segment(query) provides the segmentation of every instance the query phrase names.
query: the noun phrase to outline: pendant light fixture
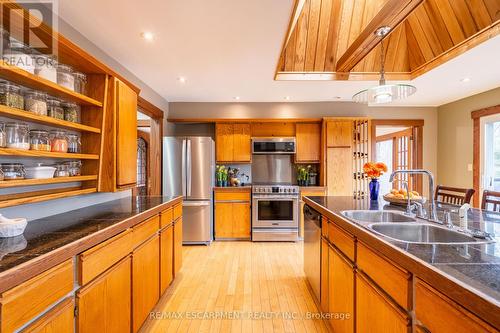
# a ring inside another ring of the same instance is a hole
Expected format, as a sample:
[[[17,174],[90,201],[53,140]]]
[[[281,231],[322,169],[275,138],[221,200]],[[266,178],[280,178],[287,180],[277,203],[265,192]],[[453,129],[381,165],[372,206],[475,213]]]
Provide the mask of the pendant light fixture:
[[[384,39],[390,31],[392,29],[388,26],[384,26],[379,28],[375,31],[375,35],[381,38],[381,65],[379,85],[359,92],[352,97],[355,102],[371,105],[389,103],[399,99],[405,98],[415,93],[416,91],[416,87],[411,85],[403,84],[386,84],[385,77],[385,62]]]

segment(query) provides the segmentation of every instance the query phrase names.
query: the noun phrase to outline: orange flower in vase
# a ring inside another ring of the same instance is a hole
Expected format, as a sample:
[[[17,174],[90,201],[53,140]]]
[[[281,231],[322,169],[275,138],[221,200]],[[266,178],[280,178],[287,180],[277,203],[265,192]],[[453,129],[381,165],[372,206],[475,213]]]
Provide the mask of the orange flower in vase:
[[[378,200],[380,185],[378,179],[382,174],[388,170],[386,164],[379,162],[368,162],[362,167],[367,177],[371,179],[369,184],[370,194],[370,199],[376,201],[374,200]]]

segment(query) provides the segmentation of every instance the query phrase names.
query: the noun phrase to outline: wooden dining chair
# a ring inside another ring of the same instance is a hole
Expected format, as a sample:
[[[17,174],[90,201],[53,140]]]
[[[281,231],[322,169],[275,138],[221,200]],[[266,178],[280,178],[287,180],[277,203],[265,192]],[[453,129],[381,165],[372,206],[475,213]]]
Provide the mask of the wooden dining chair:
[[[494,212],[500,212],[500,192],[494,191],[484,190],[483,193],[481,207],[482,210],[486,210]]]
[[[435,200],[438,202],[457,205],[462,205],[465,203],[470,203],[472,197],[475,192],[475,189],[467,189],[450,187],[438,185],[435,192]]]

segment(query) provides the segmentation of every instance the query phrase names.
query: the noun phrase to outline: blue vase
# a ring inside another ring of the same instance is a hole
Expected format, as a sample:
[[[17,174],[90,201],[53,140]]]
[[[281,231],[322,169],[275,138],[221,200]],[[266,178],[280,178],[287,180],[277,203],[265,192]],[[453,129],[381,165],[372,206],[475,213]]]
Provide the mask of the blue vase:
[[[380,184],[377,178],[376,180],[375,178],[371,180],[369,184],[370,195],[370,199],[373,201],[374,201],[378,200],[379,194]]]

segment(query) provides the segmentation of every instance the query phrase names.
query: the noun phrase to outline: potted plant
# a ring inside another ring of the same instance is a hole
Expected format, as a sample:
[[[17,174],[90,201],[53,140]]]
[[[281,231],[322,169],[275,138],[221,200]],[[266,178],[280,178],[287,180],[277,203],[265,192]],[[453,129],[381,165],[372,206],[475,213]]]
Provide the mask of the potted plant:
[[[215,184],[219,187],[222,187],[227,186],[227,170],[225,166],[223,165],[219,165],[217,166],[216,167],[216,178],[217,184]]]
[[[309,182],[309,174],[311,170],[312,167],[309,165],[306,167],[302,166],[298,166],[297,171],[297,177],[298,185],[301,186],[308,186]]]
[[[370,195],[370,199],[374,201],[378,200],[380,185],[378,178],[385,172],[387,172],[387,167],[384,163],[380,162],[368,162],[362,167],[367,177],[371,179],[369,185]]]

